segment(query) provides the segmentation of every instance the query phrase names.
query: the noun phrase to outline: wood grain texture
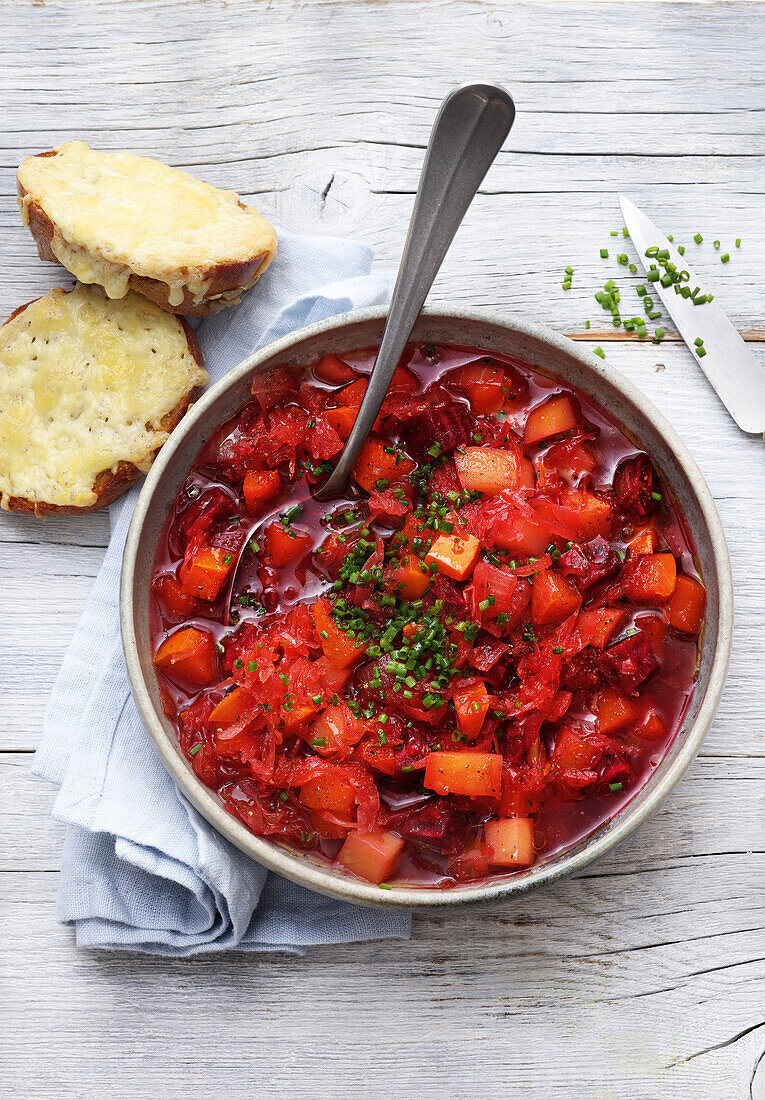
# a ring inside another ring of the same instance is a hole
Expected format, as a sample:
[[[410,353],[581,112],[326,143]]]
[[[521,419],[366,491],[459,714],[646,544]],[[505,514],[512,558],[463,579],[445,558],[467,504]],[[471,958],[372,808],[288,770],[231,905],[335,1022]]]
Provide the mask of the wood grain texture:
[[[68,279],[62,269],[40,263],[16,210],[14,172],[24,155],[77,137],[103,149],[131,148],[237,190],[269,217],[294,230],[357,236],[377,248],[383,266],[397,262],[431,120],[445,89],[467,79],[501,79],[517,99],[518,122],[455,241],[432,297],[522,312],[605,348],[610,361],[648,393],[684,436],[714,494],[731,543],[738,621],[727,690],[700,758],[660,812],[616,852],[578,877],[516,902],[449,915],[415,917],[412,942],[313,949],[305,960],[236,955],[180,961],[76,951],[70,931],[54,923],[62,828],[49,817],[55,791],[28,772],[48,694],[108,542],[108,517],[0,517],[0,549],[5,583],[0,608],[0,1006],[9,1021],[0,1038],[4,1094],[15,1097],[201,1097],[224,1089],[230,1097],[522,1097],[526,1100],[765,1100],[765,696],[761,657],[765,572],[765,449],[737,431],[682,344],[638,344],[605,324],[591,294],[612,274],[628,299],[638,280],[597,250],[633,250],[608,232],[620,226],[617,196],[623,190],[688,248],[688,260],[765,362],[763,309],[765,152],[764,4],[585,0],[273,0],[256,6],[244,0],[0,0],[3,58],[0,68],[0,315]],[[559,289],[564,265],[576,268],[570,293]],[[733,254],[722,266],[713,238]]]

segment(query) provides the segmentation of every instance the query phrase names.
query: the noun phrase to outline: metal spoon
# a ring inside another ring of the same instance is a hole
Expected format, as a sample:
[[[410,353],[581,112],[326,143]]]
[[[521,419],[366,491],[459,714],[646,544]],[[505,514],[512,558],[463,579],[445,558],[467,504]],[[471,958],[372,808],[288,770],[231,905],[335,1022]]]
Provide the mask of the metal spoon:
[[[395,371],[429,291],[456,232],[487,171],[498,154],[515,120],[515,107],[510,94],[501,87],[473,83],[456,89],[446,96],[435,120],[426,152],[399,271],[381,341],[364,396],[345,447],[327,481],[301,502],[292,497],[290,504],[317,511],[323,502],[343,497],[356,462],[377,417]],[[243,544],[228,588],[227,609],[234,590],[242,556],[253,536],[286,509],[285,502],[255,522]]]

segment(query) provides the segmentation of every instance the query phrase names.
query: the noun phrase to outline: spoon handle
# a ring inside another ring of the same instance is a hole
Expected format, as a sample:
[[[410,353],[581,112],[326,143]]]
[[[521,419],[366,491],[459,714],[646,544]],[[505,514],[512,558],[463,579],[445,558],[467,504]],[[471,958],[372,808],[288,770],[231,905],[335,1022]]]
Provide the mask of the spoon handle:
[[[474,83],[456,89],[445,98],[434,123],[424,161],[402,258],[382,338],[366,391],[347,442],[334,471],[315,496],[322,501],[342,494],[361,450],[374,424],[396,368],[424,302],[456,232],[489,167],[497,155],[514,122],[515,108],[511,95],[501,87]]]

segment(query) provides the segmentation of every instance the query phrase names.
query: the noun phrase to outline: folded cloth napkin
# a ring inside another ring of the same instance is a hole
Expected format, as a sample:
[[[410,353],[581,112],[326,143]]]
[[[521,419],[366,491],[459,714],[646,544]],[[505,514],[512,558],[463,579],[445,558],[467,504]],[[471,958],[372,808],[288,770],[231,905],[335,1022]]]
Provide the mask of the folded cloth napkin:
[[[183,798],[162,765],[132,699],[122,653],[118,603],[119,576],[125,537],[138,492],[136,488],[111,508],[112,534],[106,556],[54,687],[33,771],[61,786],[52,813],[67,825],[57,917],[75,926],[78,945],[177,956],[228,949],[304,953],[309,945],[408,936],[409,918],[402,914],[361,908],[322,897],[266,871],[225,840]],[[381,303],[387,299],[388,279],[370,273],[374,254],[364,246],[346,241],[281,234],[278,256],[258,287],[239,305],[200,324],[198,334],[212,380],[217,380],[251,352],[298,327],[356,307]]]

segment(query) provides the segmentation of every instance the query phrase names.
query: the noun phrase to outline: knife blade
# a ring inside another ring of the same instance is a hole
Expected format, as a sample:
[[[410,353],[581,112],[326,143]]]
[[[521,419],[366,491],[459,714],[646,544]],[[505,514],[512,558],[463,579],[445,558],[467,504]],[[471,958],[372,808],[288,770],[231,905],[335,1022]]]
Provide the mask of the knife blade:
[[[657,281],[650,284],[650,296],[658,295],[696,361],[740,428],[747,433],[765,433],[765,371],[733,325],[715,301],[696,306],[676,292],[673,285],[665,288]],[[654,246],[667,250],[678,271],[689,271],[691,286],[701,286],[703,291],[710,289],[692,272],[685,258],[642,212],[623,194],[619,199],[626,227],[646,272],[650,266],[645,250]],[[697,357],[694,340],[701,338],[707,354],[702,358]]]

